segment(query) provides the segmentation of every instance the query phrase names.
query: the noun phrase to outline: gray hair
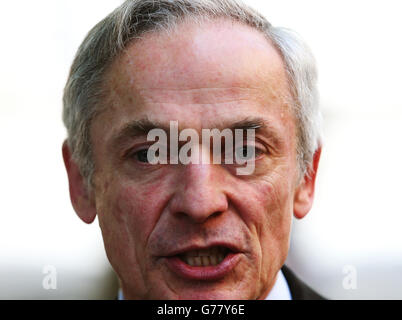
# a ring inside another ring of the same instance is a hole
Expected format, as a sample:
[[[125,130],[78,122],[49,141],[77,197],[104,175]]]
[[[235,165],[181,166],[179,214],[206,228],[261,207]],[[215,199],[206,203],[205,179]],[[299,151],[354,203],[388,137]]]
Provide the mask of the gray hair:
[[[90,129],[92,120],[102,110],[102,102],[105,98],[104,78],[109,65],[134,41],[146,33],[171,29],[186,19],[190,19],[195,23],[207,20],[223,18],[247,25],[261,32],[271,41],[281,55],[285,64],[293,102],[292,106],[297,122],[298,139],[297,144],[297,155],[301,176],[309,172],[315,151],[321,144],[321,116],[318,103],[318,92],[316,86],[317,76],[314,58],[310,50],[297,34],[287,29],[274,27],[259,13],[237,0],[127,0],[99,23],[90,31],[79,48],[72,65],[64,91],[63,102],[63,119],[68,135],[67,141],[74,160],[78,165],[81,173],[91,187],[94,165],[91,144]]]

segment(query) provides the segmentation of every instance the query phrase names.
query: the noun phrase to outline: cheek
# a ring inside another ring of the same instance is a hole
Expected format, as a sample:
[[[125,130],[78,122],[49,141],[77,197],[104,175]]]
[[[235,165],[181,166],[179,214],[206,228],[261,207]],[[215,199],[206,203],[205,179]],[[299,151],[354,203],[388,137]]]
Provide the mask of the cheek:
[[[250,184],[243,187],[242,198],[239,202],[243,208],[243,212],[248,213],[243,216],[244,221],[252,228],[254,229],[263,247],[266,243],[286,240],[288,237],[292,214],[292,191],[289,184],[278,176],[277,177],[271,176],[270,179],[265,179],[256,183]]]
[[[129,278],[135,275],[130,271],[134,267],[142,269],[146,263],[147,241],[157,222],[164,203],[163,193],[165,188],[163,183],[137,186],[132,184],[125,184],[120,181],[110,181],[108,189],[104,189],[97,201],[97,207],[100,225],[107,254],[110,261],[119,275],[129,274]],[[134,282],[140,282],[137,278]]]
[[[288,183],[282,179],[277,179],[277,180],[269,184],[266,201],[268,209],[267,210],[267,216],[268,222],[266,225],[269,229],[270,234],[278,238],[288,237],[289,230],[293,208],[293,193],[289,183]]]
[[[243,191],[237,194],[238,201],[243,208],[243,212],[247,213],[243,218],[248,222],[258,224],[264,226],[268,226],[267,220],[271,220],[275,216],[279,215],[282,208],[282,202],[284,202],[283,195],[281,195],[281,190],[275,185],[269,182],[261,181],[254,184],[247,184],[243,187],[239,188]]]
[[[129,185],[122,188],[114,198],[115,199],[111,204],[111,213],[115,222],[119,225],[124,225],[123,228],[127,230],[129,236],[135,238],[136,242],[141,243],[143,247],[146,240],[154,228],[159,218],[165,204],[167,189],[160,183],[153,184],[149,184],[139,186],[135,185]]]
[[[292,192],[289,184],[280,179],[262,184],[256,190],[256,201],[263,210],[263,214],[259,218],[259,238],[262,257],[262,262],[263,268],[267,270],[278,268],[284,263],[287,255],[289,245],[291,221],[292,217]]]

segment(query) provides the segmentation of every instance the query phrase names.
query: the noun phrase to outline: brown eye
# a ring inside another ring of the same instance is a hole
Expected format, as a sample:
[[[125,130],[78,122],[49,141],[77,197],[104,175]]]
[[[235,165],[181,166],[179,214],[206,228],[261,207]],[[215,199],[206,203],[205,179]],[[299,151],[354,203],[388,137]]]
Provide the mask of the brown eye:
[[[155,161],[158,162],[158,158],[160,153],[158,149],[155,153],[151,152],[149,154],[150,149],[149,148],[145,148],[145,149],[138,150],[130,153],[129,156],[131,158],[138,162],[148,164],[155,164]]]
[[[149,163],[148,158],[148,149],[143,149],[134,153],[133,155],[136,160],[143,163]]]

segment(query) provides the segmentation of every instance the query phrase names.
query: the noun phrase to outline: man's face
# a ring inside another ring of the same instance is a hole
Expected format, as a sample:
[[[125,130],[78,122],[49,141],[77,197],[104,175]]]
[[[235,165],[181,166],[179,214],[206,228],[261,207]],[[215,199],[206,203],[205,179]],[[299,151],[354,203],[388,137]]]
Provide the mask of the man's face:
[[[93,121],[91,132],[95,164],[94,189],[95,204],[108,258],[121,279],[125,298],[156,299],[248,299],[265,298],[275,281],[276,274],[286,259],[298,172],[296,157],[296,134],[295,123],[288,102],[288,88],[284,65],[280,56],[263,35],[247,27],[220,20],[200,27],[182,24],[173,35],[151,34],[136,42],[111,66],[107,77],[108,97],[105,110]],[[223,128],[248,119],[260,119],[267,125],[255,131],[255,171],[249,176],[236,175],[235,164],[148,164],[140,152],[154,143],[147,140],[147,135],[128,131],[130,124],[143,118],[169,128],[169,121],[179,121],[179,130],[192,127],[201,135],[201,129]],[[190,266],[198,262],[204,262],[202,266]]]

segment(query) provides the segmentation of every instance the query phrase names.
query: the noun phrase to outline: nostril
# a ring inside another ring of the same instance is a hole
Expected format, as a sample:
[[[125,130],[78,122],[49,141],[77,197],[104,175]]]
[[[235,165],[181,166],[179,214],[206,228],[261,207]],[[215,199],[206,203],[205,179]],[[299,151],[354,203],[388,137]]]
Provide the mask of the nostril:
[[[217,211],[215,212],[209,216],[211,217],[209,218],[214,218],[219,216],[223,213],[221,211]]]
[[[219,211],[214,212],[210,214],[195,214],[187,213],[183,211],[177,211],[179,212],[175,212],[176,219],[177,218],[181,220],[191,219],[197,222],[198,223],[203,223],[206,221],[220,216],[223,212]]]
[[[175,212],[174,215],[179,219],[183,220],[188,218],[188,214],[184,213],[186,212],[181,211],[179,212]]]

